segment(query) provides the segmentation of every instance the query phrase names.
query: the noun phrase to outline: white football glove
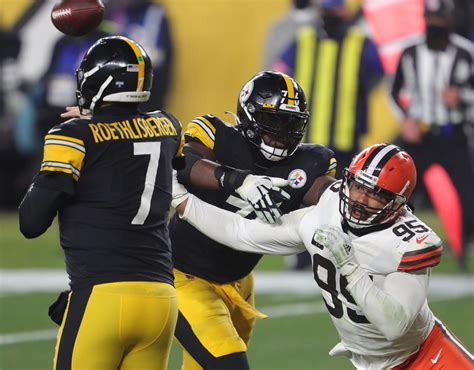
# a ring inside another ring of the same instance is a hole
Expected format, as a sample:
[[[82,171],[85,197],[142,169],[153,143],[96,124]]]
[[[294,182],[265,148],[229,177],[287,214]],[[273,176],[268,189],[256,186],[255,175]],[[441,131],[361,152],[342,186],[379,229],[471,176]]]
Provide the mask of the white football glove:
[[[285,191],[279,188],[288,185],[288,180],[282,178],[262,176],[248,175],[240,187],[235,190],[240,197],[248,202],[253,208],[258,218],[269,223],[274,223],[282,216],[279,206],[283,200],[287,200],[290,199],[290,195]]]
[[[336,261],[336,265],[342,275],[347,276],[352,274],[357,268],[358,264],[354,256],[353,248],[349,236],[343,232],[340,228],[332,225],[324,225],[324,226],[316,230],[314,238],[315,242],[328,249],[331,253]]]
[[[191,195],[187,190],[185,186],[178,182],[177,175],[177,171],[173,169],[172,182],[172,196],[171,207],[175,208],[181,203],[187,199]]]

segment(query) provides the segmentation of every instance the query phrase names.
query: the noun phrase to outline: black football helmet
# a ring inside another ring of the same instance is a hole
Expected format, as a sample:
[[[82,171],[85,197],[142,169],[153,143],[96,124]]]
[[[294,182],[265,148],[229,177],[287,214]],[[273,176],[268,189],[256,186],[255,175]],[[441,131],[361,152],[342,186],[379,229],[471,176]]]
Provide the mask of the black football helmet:
[[[305,95],[302,89],[294,79],[283,73],[268,71],[259,73],[246,83],[240,93],[237,106],[237,114],[239,127],[247,139],[253,144],[257,146],[266,159],[273,161],[278,161],[292,155],[302,140],[309,118]]]
[[[92,112],[101,101],[108,102],[138,103],[148,101],[152,84],[153,75],[151,61],[143,47],[136,42],[123,36],[113,36],[99,39],[87,52],[76,72],[77,84],[76,96],[78,105],[81,111],[87,110]]]

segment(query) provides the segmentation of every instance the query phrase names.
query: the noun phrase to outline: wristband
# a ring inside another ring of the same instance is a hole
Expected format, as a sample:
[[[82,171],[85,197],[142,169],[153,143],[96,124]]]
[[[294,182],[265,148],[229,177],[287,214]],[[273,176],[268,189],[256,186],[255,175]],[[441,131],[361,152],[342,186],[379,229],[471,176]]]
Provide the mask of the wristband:
[[[240,187],[244,181],[247,176],[252,172],[248,170],[241,170],[226,166],[222,165],[216,168],[214,172],[214,177],[218,180],[220,188],[224,190],[234,190]]]

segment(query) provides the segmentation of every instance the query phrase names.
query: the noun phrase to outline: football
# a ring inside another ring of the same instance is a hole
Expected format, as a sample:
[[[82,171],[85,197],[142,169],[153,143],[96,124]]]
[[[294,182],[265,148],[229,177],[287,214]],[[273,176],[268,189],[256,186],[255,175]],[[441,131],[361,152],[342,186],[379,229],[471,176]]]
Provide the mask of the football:
[[[57,29],[67,35],[72,36],[82,36],[93,30],[101,23],[104,13],[104,6],[101,0],[63,0],[56,3],[53,8],[51,14],[51,18],[52,22]]]

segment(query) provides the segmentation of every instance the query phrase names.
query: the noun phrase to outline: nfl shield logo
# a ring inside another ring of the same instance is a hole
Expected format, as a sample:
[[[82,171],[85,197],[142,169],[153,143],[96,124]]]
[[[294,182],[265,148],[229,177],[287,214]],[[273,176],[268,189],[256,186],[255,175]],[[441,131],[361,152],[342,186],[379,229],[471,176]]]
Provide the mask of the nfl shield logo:
[[[291,171],[288,177],[289,185],[290,187],[295,189],[302,188],[305,184],[307,180],[307,176],[304,170],[300,169],[296,169],[292,171]]]

